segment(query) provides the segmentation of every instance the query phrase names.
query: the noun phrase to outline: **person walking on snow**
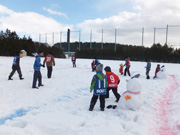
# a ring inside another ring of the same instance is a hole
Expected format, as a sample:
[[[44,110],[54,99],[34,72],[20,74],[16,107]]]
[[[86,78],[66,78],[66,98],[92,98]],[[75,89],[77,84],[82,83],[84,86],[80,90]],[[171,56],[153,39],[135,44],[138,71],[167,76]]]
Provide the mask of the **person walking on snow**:
[[[10,74],[8,78],[8,80],[13,80],[12,77],[16,71],[17,71],[19,75],[19,79],[22,80],[25,78],[22,78],[22,74],[20,66],[20,52],[16,52],[15,56],[14,57],[12,68],[12,72]]]
[[[55,62],[54,57],[53,57],[51,52],[49,52],[47,56],[46,56],[43,63],[44,66],[46,62],[47,70],[47,77],[50,78],[51,78],[53,67],[51,66],[55,66]]]
[[[145,68],[146,68],[146,77],[147,75],[146,79],[150,79],[149,73],[151,69],[151,62],[148,60],[146,60],[147,64]]]
[[[41,64],[41,56],[43,56],[43,51],[39,50],[38,53],[38,54],[35,59],[34,66],[34,72],[33,81],[32,88],[34,88],[38,89],[39,86],[40,88],[40,86],[44,86],[42,83],[42,76],[40,70],[41,66],[45,67],[45,66]],[[38,81],[38,86],[37,88],[36,85],[37,79]]]
[[[101,111],[104,111],[105,105],[105,97],[107,90],[107,77],[102,73],[103,67],[103,65],[102,64],[98,64],[96,67],[96,73],[93,77],[92,82],[91,80],[90,92],[94,91],[93,92],[93,96],[90,102],[89,112],[90,111],[92,111],[96,103],[98,98],[99,98],[100,102],[100,105]]]
[[[120,95],[118,92],[118,84],[120,83],[120,79],[119,78],[115,73],[111,72],[111,68],[108,66],[107,65],[104,69],[106,73],[108,83],[107,87],[107,91],[106,98],[109,98],[109,92],[111,89],[116,98],[116,101],[114,102],[118,102],[121,96]]]
[[[130,59],[127,57],[125,57],[125,64],[122,66],[126,66],[124,73],[124,76],[126,76],[126,71],[130,77],[130,70],[129,72],[130,66]]]
[[[73,67],[76,67],[76,56],[74,55],[73,54],[72,59]]]

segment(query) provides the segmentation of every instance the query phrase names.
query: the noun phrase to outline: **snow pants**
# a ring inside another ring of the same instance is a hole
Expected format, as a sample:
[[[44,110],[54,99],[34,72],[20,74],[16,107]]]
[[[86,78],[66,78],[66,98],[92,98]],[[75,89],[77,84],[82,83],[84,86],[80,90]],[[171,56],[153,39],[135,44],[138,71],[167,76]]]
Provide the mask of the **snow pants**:
[[[76,67],[76,61],[72,61],[73,65],[73,67]]]
[[[47,66],[47,77],[50,78],[51,78],[53,68],[51,67],[53,66]]]
[[[93,109],[97,101],[97,100],[99,96],[100,104],[100,108],[103,109],[105,108],[105,95],[93,95],[93,96],[90,103],[90,108]]]
[[[124,72],[124,76],[126,76],[126,71],[130,77],[130,73],[129,68],[131,67],[126,67]]]
[[[18,72],[19,76],[19,78],[22,78],[22,75],[21,70],[19,66],[13,65],[12,67],[12,71],[9,76],[10,79],[14,74],[16,71]]]
[[[112,91],[115,96],[117,101],[119,101],[120,97],[120,93],[119,95],[117,88],[111,88],[107,88],[107,93],[105,97],[105,98],[109,98],[109,91],[112,89]]]
[[[32,87],[36,87],[36,83],[38,79],[38,86],[42,85],[42,76],[40,70],[34,70],[33,84]]]
[[[147,70],[146,73],[147,79],[151,79],[150,78],[149,74],[150,70]]]

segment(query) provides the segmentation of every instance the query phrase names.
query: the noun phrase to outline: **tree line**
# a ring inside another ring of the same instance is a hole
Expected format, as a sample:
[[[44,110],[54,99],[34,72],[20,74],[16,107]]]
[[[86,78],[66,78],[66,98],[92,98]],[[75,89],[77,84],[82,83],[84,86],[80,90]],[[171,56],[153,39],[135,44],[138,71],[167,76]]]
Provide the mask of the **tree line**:
[[[100,59],[111,59],[124,60],[125,57],[130,57],[131,60],[136,61],[142,61],[149,60],[157,62],[167,62],[180,63],[180,49],[175,49],[167,45],[162,45],[158,43],[154,44],[150,47],[138,46],[134,45],[130,45],[116,44],[116,51],[114,43],[107,43],[87,42],[71,42],[70,45],[70,52],[75,52],[77,58],[92,58],[96,57]],[[0,55],[3,56],[14,56],[14,54],[18,51],[23,50],[27,51],[27,56],[31,56],[36,52],[39,50],[43,50],[45,55],[50,52],[55,56],[53,57],[61,58],[65,58],[64,52],[68,52],[68,47],[67,42],[57,43],[52,46],[47,45],[49,44],[35,42],[34,43],[30,37],[26,38],[25,35],[23,38],[19,38],[15,31],[12,32],[9,30],[7,28],[5,32],[1,31],[0,36]],[[103,50],[102,48],[101,50],[102,46],[103,44]],[[91,47],[93,49],[90,49],[90,45]]]
[[[100,59],[111,59],[124,60],[125,57],[130,57],[131,60],[136,61],[144,61],[148,60],[156,62],[165,62],[180,63],[180,47],[179,49],[175,49],[165,44],[166,45],[161,45],[160,43],[154,44],[150,47],[138,46],[134,45],[130,45],[116,44],[116,51],[115,48],[115,44],[113,43],[105,43],[89,42],[72,42],[74,43],[70,43],[70,52],[75,52],[77,58],[89,58],[94,59],[92,58],[96,57]],[[54,45],[60,47],[61,47],[63,51],[68,51],[68,47],[66,42],[62,42],[64,43],[58,43]],[[102,47],[103,44],[103,49],[101,49]],[[90,47],[91,45],[91,49]],[[79,48],[80,46],[80,50]]]
[[[129,57],[131,60],[136,61],[144,61],[148,60],[156,62],[165,62],[180,63],[180,49],[174,49],[165,44],[166,45],[162,45],[158,43],[159,44],[154,44],[150,47],[139,46],[129,45],[117,45],[117,48],[115,52],[113,48],[106,48],[106,47],[103,49],[83,49],[79,51],[78,49],[76,52],[76,56],[80,58],[92,58],[96,57],[100,59],[115,59],[124,60],[125,57]]]
[[[20,52],[18,51],[24,50],[26,51],[28,56],[33,56],[33,54],[37,52],[39,50],[43,50],[45,56],[46,55],[50,52],[56,57],[61,58],[65,58],[65,56],[61,48],[60,48],[56,46],[52,46],[52,47],[48,45],[43,43],[33,42],[31,38],[30,37],[26,38],[25,36],[22,38],[21,38],[17,35],[15,31],[12,31],[12,32],[8,29],[7,28],[5,32],[1,31],[0,34],[0,56],[14,56],[16,52]]]

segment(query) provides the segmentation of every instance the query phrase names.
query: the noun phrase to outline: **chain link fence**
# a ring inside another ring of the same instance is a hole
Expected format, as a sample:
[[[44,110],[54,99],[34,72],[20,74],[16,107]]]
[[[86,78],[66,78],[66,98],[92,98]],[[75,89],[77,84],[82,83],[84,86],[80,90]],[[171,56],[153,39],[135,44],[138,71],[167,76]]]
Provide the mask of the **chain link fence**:
[[[129,45],[133,45],[140,46],[149,47],[156,43],[160,43],[162,45],[166,44],[174,48],[180,48],[180,26],[178,25],[167,25],[167,27],[161,28],[156,28],[158,27],[152,28],[127,29],[99,29],[79,30],[71,30],[70,33],[70,43],[76,42],[80,45],[76,48],[80,50],[82,48],[81,43],[85,43],[89,44],[89,48],[93,48],[92,43],[96,42],[97,43],[101,43],[101,49],[103,49],[103,44],[106,43],[110,43],[114,44],[114,49],[115,51],[118,44]],[[67,42],[67,31],[61,31],[59,32],[55,32],[49,33],[39,34],[39,42],[43,43],[47,43],[49,45],[60,44],[60,48],[62,44],[63,43]]]

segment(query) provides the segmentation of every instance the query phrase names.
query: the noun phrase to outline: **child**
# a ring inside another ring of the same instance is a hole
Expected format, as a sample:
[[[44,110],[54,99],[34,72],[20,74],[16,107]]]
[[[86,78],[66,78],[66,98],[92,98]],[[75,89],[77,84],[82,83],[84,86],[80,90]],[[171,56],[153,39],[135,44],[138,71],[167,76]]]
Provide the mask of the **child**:
[[[147,75],[146,79],[150,79],[149,73],[151,69],[151,62],[148,60],[146,60],[147,64],[145,68],[146,68],[146,77]]]
[[[55,66],[55,62],[54,57],[53,57],[51,52],[49,52],[47,56],[46,56],[43,63],[44,66],[46,62],[47,70],[47,77],[50,78],[51,78],[52,74],[53,66]]]
[[[124,73],[124,76],[126,76],[126,71],[130,77],[131,76],[130,73],[130,59],[127,57],[125,57],[125,64],[122,66],[126,66]]]
[[[33,83],[32,88],[38,89],[38,87],[36,87],[36,83],[38,79],[38,86],[41,87],[39,86],[44,86],[42,83],[42,76],[40,71],[40,67],[42,66],[45,67],[45,66],[41,64],[41,56],[43,56],[43,51],[39,50],[38,53],[38,54],[35,59],[34,66],[34,72]]]
[[[119,72],[122,76],[123,74],[123,64],[121,63],[120,65]]]
[[[106,98],[109,98],[109,91],[112,90],[114,95],[115,95],[116,99],[115,103],[116,102],[118,102],[121,96],[120,95],[117,91],[118,91],[117,87],[118,89],[118,85],[120,81],[120,80],[118,76],[112,72],[111,73],[111,68],[108,66],[107,65],[104,69],[106,73],[108,83],[107,90]]]
[[[76,67],[76,56],[74,54],[71,59],[73,64],[73,67]]]
[[[20,64],[20,52],[16,52],[16,56],[15,54],[12,67],[12,72],[10,74],[8,78],[8,80],[13,80],[12,77],[16,71],[17,71],[19,75],[19,79],[22,80],[25,78],[22,78],[22,74],[20,66],[19,62]]]
[[[105,105],[105,97],[107,90],[107,78],[102,72],[103,66],[102,64],[98,64],[96,67],[96,73],[93,77],[92,81],[91,82],[90,92],[92,92],[93,89],[93,96],[90,103],[89,111],[92,111],[97,101],[97,100],[99,96],[100,104],[101,111],[104,111]]]
[[[94,72],[95,68],[95,60],[93,60],[93,62],[91,64],[92,72]]]
[[[160,70],[160,64],[158,64],[155,71],[155,77],[154,75],[153,79],[157,78],[157,74]]]

